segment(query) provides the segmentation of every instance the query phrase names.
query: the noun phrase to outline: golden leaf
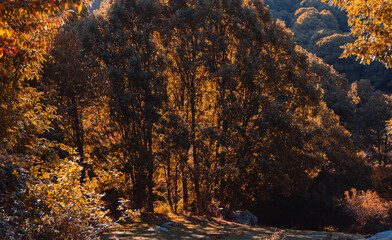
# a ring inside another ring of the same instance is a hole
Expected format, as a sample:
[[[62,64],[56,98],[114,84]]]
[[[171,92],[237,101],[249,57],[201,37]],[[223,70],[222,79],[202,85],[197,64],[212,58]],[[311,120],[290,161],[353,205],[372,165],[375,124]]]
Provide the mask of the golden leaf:
[[[82,9],[83,5],[83,3],[80,3],[78,6],[78,12],[80,13]]]

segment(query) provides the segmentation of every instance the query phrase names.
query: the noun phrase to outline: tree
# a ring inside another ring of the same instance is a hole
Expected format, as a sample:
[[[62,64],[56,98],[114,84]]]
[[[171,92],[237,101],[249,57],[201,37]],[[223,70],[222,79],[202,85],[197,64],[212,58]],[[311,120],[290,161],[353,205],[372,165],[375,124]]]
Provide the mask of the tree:
[[[84,51],[93,53],[104,65],[108,73],[102,81],[108,82],[107,89],[109,124],[102,127],[108,132],[107,143],[98,149],[95,156],[103,162],[111,162],[113,167],[123,174],[124,178],[116,183],[124,190],[115,193],[129,195],[134,207],[148,209],[153,203],[165,198],[167,205],[174,211],[181,209],[181,194],[183,209],[201,213],[212,213],[214,204],[236,209],[254,206],[266,200],[283,200],[309,192],[318,175],[339,172],[339,177],[351,166],[349,162],[355,159],[355,151],[349,133],[342,126],[339,117],[328,106],[344,117],[343,122],[349,122],[353,107],[347,95],[346,80],[321,61],[295,45],[292,33],[286,29],[281,21],[274,21],[262,1],[220,0],[187,1],[173,0],[164,3],[156,1],[126,0],[103,6],[100,13],[87,21],[80,41]],[[331,13],[325,11],[321,13],[313,9],[311,15],[322,20],[333,19]],[[325,179],[319,181],[323,187],[329,184]],[[336,21],[332,21],[332,28],[338,29]],[[338,105],[333,99],[343,100]],[[320,87],[326,88],[324,96]]]
[[[295,34],[294,37],[295,41],[300,45],[306,47],[304,48],[309,49],[324,35],[330,35],[338,31],[339,27],[338,23],[334,16],[331,12],[327,10],[322,10],[320,13],[315,7],[311,7],[307,8],[302,8],[298,9],[295,13],[295,17],[293,21],[292,27],[291,27]],[[319,32],[322,31],[322,34]]]
[[[388,69],[381,63],[376,61],[369,65],[363,65],[355,61],[355,57],[343,58],[339,58],[344,51],[341,46],[354,43],[354,36],[350,32],[350,28],[347,22],[347,12],[343,9],[318,0],[314,0],[292,1],[288,4],[286,0],[275,0],[273,1],[265,1],[273,13],[275,18],[284,19],[287,26],[294,32],[294,40],[301,46],[310,52],[322,58],[326,63],[332,65],[341,74],[345,74],[347,78],[350,82],[354,82],[364,78],[370,80],[373,86],[380,90],[390,92],[391,88],[391,82],[392,70]],[[338,28],[336,28],[336,20],[338,24]],[[302,23],[296,21],[300,19]]]
[[[6,129],[11,125],[18,121],[16,117],[8,117],[12,115],[11,108],[21,84],[24,80],[39,77],[39,72],[49,45],[50,37],[54,35],[55,29],[62,25],[64,18],[68,15],[70,11],[63,11],[71,4],[81,10],[83,2],[79,0],[75,1],[71,0],[64,1],[60,4],[49,0],[40,2],[32,1],[15,0],[0,3],[0,41],[1,45],[0,50],[0,59],[1,63],[0,68],[1,86],[2,90],[0,94],[0,120],[2,123],[0,129],[0,138],[6,137]]]
[[[120,170],[128,176],[132,185],[132,199],[135,208],[145,208],[149,211],[153,211],[154,197],[153,193],[154,183],[153,176],[155,169],[156,150],[155,146],[157,125],[161,117],[166,96],[166,82],[164,72],[164,61],[157,42],[160,36],[159,30],[162,7],[159,1],[148,1],[124,0],[113,4],[109,9],[107,25],[103,28],[104,34],[103,38],[97,40],[103,48],[97,53],[108,71],[108,79],[110,86],[108,94],[111,119],[116,126],[116,132],[122,137],[118,147],[123,151],[120,160]]]
[[[95,71],[88,68],[86,63],[83,59],[81,53],[81,48],[76,29],[72,29],[69,25],[68,28],[63,29],[54,37],[53,45],[56,47],[51,50],[49,62],[45,63],[42,82],[40,82],[41,88],[46,88],[47,94],[52,104],[57,105],[62,117],[63,122],[69,121],[69,124],[63,124],[64,128],[70,128],[70,136],[71,140],[67,141],[71,146],[76,147],[80,158],[80,165],[83,166],[83,175],[81,180],[83,180],[86,174],[86,170],[84,146],[84,131],[82,114],[83,108],[86,104],[87,100],[92,101],[92,95],[95,89],[91,86],[98,86],[98,84],[92,85],[89,77],[93,74],[89,74],[88,71]],[[89,98],[85,97],[90,94]]]
[[[349,82],[344,76],[339,74],[333,67],[325,63],[321,59],[311,53],[307,53],[310,63],[310,71],[316,74],[321,84],[322,89],[324,90],[323,99],[326,103],[329,109],[333,110],[335,114],[340,117],[340,124],[350,131],[354,128],[355,123],[355,119],[354,115],[355,105],[352,101],[352,99],[349,94],[350,86]],[[301,51],[307,51],[302,49]]]
[[[49,136],[53,121],[59,119],[54,107],[44,102],[42,95],[38,90],[30,86],[31,80],[40,81],[39,74],[53,35],[63,22],[70,11],[63,11],[71,4],[81,10],[83,1],[21,1],[14,1],[1,1],[0,6],[0,76],[1,80],[0,87],[0,170],[1,180],[0,207],[1,211],[0,218],[1,233],[0,238],[9,239],[86,239],[97,238],[95,230],[104,226],[108,221],[106,214],[101,208],[100,195],[95,192],[93,181],[81,184],[79,180],[80,169],[75,161],[73,150],[69,147],[51,140]]]
[[[380,166],[389,164],[390,160],[389,157],[391,149],[391,140],[387,130],[386,129],[386,121],[390,119],[392,115],[391,100],[390,96],[379,91],[375,91],[371,85],[369,80],[362,80],[352,84],[353,94],[357,98],[356,103],[356,116],[358,124],[354,136],[357,142],[366,153],[368,157],[368,161],[379,164]]]
[[[347,11],[348,17],[348,22],[352,33],[356,39],[353,43],[347,44],[343,53],[344,57],[354,56],[364,64],[369,64],[373,61],[382,61],[388,68],[392,67],[391,45],[392,23],[392,19],[389,17],[392,12],[392,5],[383,0],[375,0],[371,1],[363,0],[350,0],[346,1],[336,0],[322,0],[324,1],[337,6]]]

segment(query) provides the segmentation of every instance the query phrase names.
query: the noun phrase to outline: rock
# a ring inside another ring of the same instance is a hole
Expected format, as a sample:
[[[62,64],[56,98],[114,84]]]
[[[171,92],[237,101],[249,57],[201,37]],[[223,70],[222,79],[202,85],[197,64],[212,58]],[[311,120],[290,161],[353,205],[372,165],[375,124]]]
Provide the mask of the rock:
[[[308,235],[312,238],[326,238],[329,236],[327,235]]]
[[[386,231],[384,232],[378,233],[371,237],[366,240],[391,240],[392,238],[392,231]]]
[[[166,227],[164,228],[171,227],[182,227],[183,225],[183,224],[175,222],[168,222],[164,223],[161,227]]]
[[[227,219],[228,220],[238,223],[243,224],[252,225],[256,225],[258,221],[258,218],[248,210],[243,211],[237,210],[238,211],[233,211],[228,214]]]
[[[170,230],[164,227],[152,227],[146,230],[150,232],[161,231],[165,231],[166,232]]]
[[[167,228],[168,227],[172,227],[174,223],[172,222],[167,222],[161,225],[161,227],[163,227]]]

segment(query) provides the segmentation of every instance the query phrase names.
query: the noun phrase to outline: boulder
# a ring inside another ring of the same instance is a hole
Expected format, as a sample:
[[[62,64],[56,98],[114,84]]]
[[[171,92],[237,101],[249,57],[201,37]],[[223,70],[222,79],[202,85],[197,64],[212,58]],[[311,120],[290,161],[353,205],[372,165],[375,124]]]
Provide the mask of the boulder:
[[[164,231],[165,232],[169,231],[169,229],[162,227],[152,227],[146,230],[149,232]]]
[[[378,233],[371,237],[366,240],[391,240],[392,238],[392,231],[384,231],[386,232],[382,232]]]
[[[250,211],[246,210],[242,211],[238,210],[237,211],[233,211],[227,214],[227,220],[229,220],[237,223],[249,225],[256,225],[258,221],[258,218],[253,214]]]

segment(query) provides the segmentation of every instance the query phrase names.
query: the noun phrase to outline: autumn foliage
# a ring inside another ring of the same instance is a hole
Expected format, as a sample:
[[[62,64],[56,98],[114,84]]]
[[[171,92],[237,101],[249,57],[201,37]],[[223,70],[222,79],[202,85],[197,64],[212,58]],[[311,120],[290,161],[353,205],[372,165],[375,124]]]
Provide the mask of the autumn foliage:
[[[381,221],[385,222],[389,217],[389,212],[392,206],[390,201],[387,201],[381,198],[376,192],[370,191],[357,191],[355,188],[345,192],[345,197],[342,201],[348,213],[354,215],[359,224],[363,227],[372,221]]]
[[[309,19],[319,19],[319,27],[337,30],[339,23],[329,11],[319,11],[315,8],[301,8],[296,14],[295,27],[309,27],[309,32],[295,37],[281,20],[275,20],[262,1],[220,0],[132,0],[104,1],[101,8],[92,15],[87,12],[88,1],[24,1],[15,0],[0,3],[0,212],[0,238],[21,239],[97,239],[100,232],[114,222],[108,216],[121,217],[120,209],[131,213],[162,211],[189,214],[217,214],[217,209],[249,209],[273,222],[274,217],[286,221],[277,224],[288,226],[294,222],[290,217],[301,218],[302,227],[319,228],[331,224],[344,213],[334,200],[345,195],[345,207],[363,226],[370,218],[385,220],[389,203],[380,199],[375,192],[344,192],[352,188],[364,189],[385,186],[369,180],[375,165],[388,167],[390,142],[385,124],[391,112],[389,96],[373,89],[369,81],[362,80],[350,86],[347,79],[321,60],[295,44],[294,40],[315,42],[316,35],[324,40],[317,41],[321,53],[334,39],[341,40],[343,35],[327,36],[326,32],[313,32]],[[346,227],[345,219],[335,225]]]
[[[2,125],[0,132],[0,155],[1,163],[0,171],[1,181],[0,206],[1,210],[0,222],[1,229],[0,238],[5,239],[91,239],[97,238],[96,230],[104,227],[110,223],[100,201],[101,197],[95,190],[94,181],[80,182],[81,167],[77,164],[74,150],[70,147],[47,137],[53,123],[61,118],[56,113],[56,108],[43,101],[42,93],[27,82],[33,79],[39,79],[39,72],[50,43],[51,37],[64,22],[66,14],[63,10],[70,3],[76,6],[81,6],[82,2],[78,1],[8,1],[0,3],[0,63],[1,86],[0,101],[0,118]]]
[[[355,55],[363,64],[369,64],[373,61],[381,61],[388,67],[392,67],[391,46],[392,21],[390,17],[389,17],[392,11],[392,6],[383,0],[374,0],[370,1],[364,0],[351,0],[347,1],[335,0],[323,0],[325,1],[338,6],[347,11],[348,23],[351,28],[352,33],[356,38],[355,42],[346,45],[344,55],[346,57]]]

